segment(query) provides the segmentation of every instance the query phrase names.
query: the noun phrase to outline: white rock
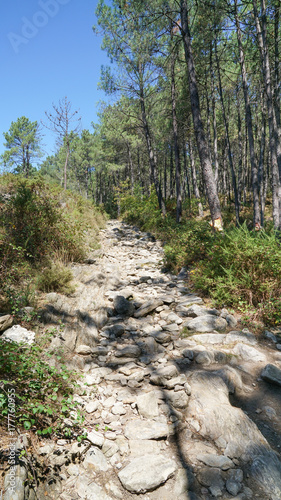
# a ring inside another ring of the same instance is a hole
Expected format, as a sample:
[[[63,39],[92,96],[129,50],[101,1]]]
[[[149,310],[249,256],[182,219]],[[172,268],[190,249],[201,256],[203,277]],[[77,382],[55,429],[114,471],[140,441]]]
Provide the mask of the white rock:
[[[92,447],[86,454],[83,464],[84,468],[91,472],[100,471],[107,471],[110,467],[103,453],[98,448],[94,447]]]
[[[167,437],[169,433],[169,429],[166,423],[157,422],[152,420],[144,420],[136,419],[130,421],[126,426],[124,432],[125,436],[129,439],[137,439],[141,440],[158,439]]]
[[[27,330],[19,325],[15,325],[8,329],[1,335],[1,339],[8,341],[12,341],[18,343],[22,342],[30,345],[34,343],[35,337],[35,332]]]
[[[158,398],[155,391],[150,391],[150,392],[142,394],[141,395],[137,397],[137,401],[138,411],[140,415],[146,418],[150,418],[157,417],[159,414],[158,403]]]
[[[101,448],[103,446],[104,442],[104,438],[102,434],[96,431],[91,431],[91,432],[87,434],[87,438],[92,444]]]
[[[242,360],[250,362],[265,362],[267,359],[266,355],[259,351],[253,347],[240,343],[234,347],[233,352],[235,354],[242,358]]]

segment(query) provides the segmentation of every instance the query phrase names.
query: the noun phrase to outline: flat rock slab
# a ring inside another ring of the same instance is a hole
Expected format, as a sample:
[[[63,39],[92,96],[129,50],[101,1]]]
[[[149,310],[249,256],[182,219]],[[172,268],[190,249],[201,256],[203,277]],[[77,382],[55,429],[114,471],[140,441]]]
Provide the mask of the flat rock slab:
[[[134,345],[129,345],[121,349],[115,351],[115,355],[118,359],[119,357],[122,358],[122,357],[129,358],[136,358],[140,356],[141,352],[140,348],[138,346]]]
[[[134,313],[134,317],[137,318],[139,318],[145,316],[154,310],[158,307],[163,305],[163,301],[160,299],[152,299],[142,304],[142,306]]]
[[[136,419],[131,421],[126,425],[124,433],[127,438],[130,439],[147,440],[154,439],[158,439],[167,437],[169,433],[169,429],[167,424],[150,420],[144,420]]]
[[[196,318],[194,317],[196,317],[208,314],[219,316],[219,311],[216,309],[209,309],[203,306],[199,306],[198,304],[195,304],[193,305],[187,309],[188,316]]]
[[[211,333],[207,333],[203,334],[199,334],[193,335],[189,338],[197,343],[204,344],[212,344],[210,345],[222,344],[225,342],[226,336],[225,334]]]
[[[231,459],[223,455],[205,454],[198,454],[197,459],[204,463],[206,465],[211,467],[215,467],[223,470],[227,470],[234,467],[234,464]]]
[[[227,344],[231,344],[239,342],[239,343],[243,343],[251,345],[257,345],[257,340],[253,333],[246,333],[239,331],[232,331],[227,334],[226,334],[224,343]]]
[[[211,314],[205,314],[207,315],[200,316],[195,318],[188,322],[187,327],[190,330],[197,331],[202,333],[206,332],[210,332],[214,330],[223,331],[227,326],[227,321],[224,319]]]
[[[265,492],[266,498],[270,498],[272,500],[280,500],[281,496],[281,464],[276,454],[272,451],[256,457],[253,462],[251,466],[251,474],[255,480],[263,490]]]
[[[78,479],[77,479],[75,487],[75,491],[79,492],[79,495],[85,495],[81,497],[84,498],[88,498],[94,500],[114,500],[105,493],[103,489],[94,482],[92,477],[89,477],[89,478],[84,475],[79,475]]]
[[[133,493],[143,493],[153,490],[165,482],[173,475],[177,468],[176,462],[161,455],[145,455],[142,457],[136,458],[119,473],[118,476],[124,488]]]
[[[269,364],[265,366],[266,367],[262,370],[261,377],[261,378],[267,382],[275,384],[281,386],[281,370],[277,367],[271,364]]]
[[[181,306],[190,306],[193,304],[202,304],[203,302],[202,298],[199,297],[195,295],[191,294],[190,294],[186,296],[185,296],[183,300],[178,304]]]
[[[266,362],[267,358],[266,355],[261,352],[255,348],[241,343],[236,344],[236,345],[233,350],[233,354],[238,355],[243,361],[250,362]]]

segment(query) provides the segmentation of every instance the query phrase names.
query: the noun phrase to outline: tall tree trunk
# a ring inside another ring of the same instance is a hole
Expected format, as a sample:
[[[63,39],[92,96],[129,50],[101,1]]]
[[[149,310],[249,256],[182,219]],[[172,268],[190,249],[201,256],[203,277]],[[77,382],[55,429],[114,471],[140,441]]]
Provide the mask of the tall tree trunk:
[[[170,179],[169,197],[172,199],[174,196],[174,160],[172,144],[171,143],[170,154]]]
[[[237,100],[237,116],[238,138],[238,152],[239,156],[238,163],[238,191],[239,203],[241,203],[243,190],[243,151],[242,130],[241,123],[240,102],[239,89],[237,84],[236,92]]]
[[[218,155],[218,145],[217,132],[216,111],[215,88],[214,77],[214,73],[212,59],[212,47],[210,47],[210,61],[211,83],[211,93],[212,109],[212,113],[213,135],[213,140],[214,164],[215,170],[214,175],[216,184],[218,189],[219,170]]]
[[[164,195],[165,201],[167,198],[167,152],[165,149],[164,160]]]
[[[190,200],[191,197],[189,179],[187,162],[186,149],[185,142],[184,142],[182,151],[183,157],[184,166],[184,170],[185,186],[186,186],[188,199]],[[184,187],[184,191],[185,193],[185,189]]]
[[[68,162],[70,154],[70,148],[68,140],[66,146],[67,146],[67,150],[65,162],[64,167],[64,188],[66,191],[67,185],[67,170]]]
[[[274,96],[274,100],[275,112],[277,124],[278,129],[279,143],[281,142],[281,128],[280,107],[280,98],[281,86],[279,66],[280,64],[280,55],[279,46],[280,38],[279,34],[280,12],[281,8],[280,3],[276,2],[276,4],[274,7],[274,67],[275,81]]]
[[[261,221],[260,218],[259,193],[258,176],[258,171],[255,154],[254,139],[253,130],[251,109],[248,91],[248,86],[245,62],[244,51],[242,43],[242,38],[239,18],[238,17],[237,0],[235,0],[235,19],[239,51],[243,90],[244,95],[245,107],[246,119],[248,134],[249,147],[251,167],[251,172],[253,199],[253,225],[256,230],[259,230]]]
[[[130,171],[131,190],[132,194],[134,191],[134,171],[132,158],[131,151],[129,145],[127,145],[128,152],[128,156]]]
[[[192,142],[190,141],[188,145],[190,157],[191,167],[192,181],[193,187],[193,191],[195,198],[199,200],[198,203],[199,217],[203,217],[204,214],[202,204],[200,200],[200,195],[197,180],[196,169],[194,156]]]
[[[213,173],[210,157],[208,153],[208,146],[205,135],[201,115],[199,97],[195,68],[192,50],[191,38],[189,26],[189,18],[187,4],[187,0],[181,0],[180,4],[181,16],[181,29],[184,45],[186,64],[187,62],[189,81],[189,87],[193,121],[197,145],[203,176],[205,186],[210,210],[213,227],[217,226],[220,230],[222,227],[222,217],[220,203],[217,191],[216,184]]]
[[[221,77],[220,72],[220,67],[218,55],[217,50],[217,41],[215,37],[215,53],[217,69],[220,99],[222,108],[223,117],[225,128],[229,163],[231,172],[233,189],[234,193],[235,207],[236,225],[239,225],[239,200],[237,186],[236,177],[233,163],[233,159],[229,134],[229,130],[225,107],[224,102],[222,87]]]
[[[261,225],[263,226],[264,219],[265,197],[266,193],[265,182],[265,177],[267,181],[266,171],[264,168],[265,146],[266,144],[266,116],[265,111],[264,96],[262,90],[261,92],[262,114],[262,118],[260,138],[260,147],[259,164],[258,171],[260,200],[261,204]]]
[[[151,137],[147,119],[145,104],[144,92],[143,88],[142,79],[142,72],[141,63],[139,63],[139,72],[140,84],[139,93],[141,110],[142,116],[142,120],[147,146],[149,157],[150,171],[150,175],[151,183],[154,184],[158,200],[160,210],[162,211],[164,216],[166,212],[164,201],[162,196],[161,187],[159,183],[156,166],[154,153],[152,145]]]
[[[272,168],[272,195],[273,215],[274,225],[275,229],[281,230],[281,215],[280,211],[281,207],[281,188],[280,184],[281,178],[281,157],[278,163],[278,159],[279,142],[277,124],[274,110],[271,78],[269,56],[267,41],[267,32],[266,15],[265,0],[261,0],[262,10],[262,27],[261,29],[256,0],[253,0],[254,14],[255,18],[257,35],[260,52],[263,74],[265,90],[267,98],[268,123],[269,127],[269,139]]]
[[[176,207],[176,220],[178,223],[181,221],[182,211],[182,205],[181,182],[181,173],[180,156],[178,136],[178,126],[176,112],[176,94],[175,77],[175,73],[176,53],[174,52],[171,57],[171,87],[172,109],[173,135],[174,144],[175,164],[176,169],[175,173],[176,181],[176,198],[177,202]],[[172,30],[171,35],[172,37]]]

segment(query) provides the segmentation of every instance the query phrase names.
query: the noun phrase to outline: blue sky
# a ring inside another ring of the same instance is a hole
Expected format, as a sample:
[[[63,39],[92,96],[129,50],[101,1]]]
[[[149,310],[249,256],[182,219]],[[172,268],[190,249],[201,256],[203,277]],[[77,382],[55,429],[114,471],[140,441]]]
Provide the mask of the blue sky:
[[[100,49],[102,38],[95,35],[91,27],[96,23],[95,12],[98,0],[11,0],[1,3],[0,34],[1,77],[0,82],[1,97],[0,120],[0,155],[5,150],[3,133],[8,131],[12,121],[16,121],[18,117],[25,116],[32,121],[45,120],[45,111],[52,111],[52,103],[56,104],[66,96],[72,104],[72,110],[78,110],[82,120],[82,127],[92,130],[91,121],[97,122],[97,102],[106,98],[103,92],[97,89],[102,64],[109,64],[106,53]],[[55,136],[49,131],[43,129],[46,154],[53,154],[55,147]]]

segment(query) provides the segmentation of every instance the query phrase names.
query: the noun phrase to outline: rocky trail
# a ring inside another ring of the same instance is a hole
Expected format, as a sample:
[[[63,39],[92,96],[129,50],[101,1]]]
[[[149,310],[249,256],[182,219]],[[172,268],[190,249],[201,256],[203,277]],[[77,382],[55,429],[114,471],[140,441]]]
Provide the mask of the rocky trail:
[[[75,293],[70,298],[54,293],[48,294],[43,318],[47,324],[57,324],[60,320],[66,327],[52,340],[52,352],[64,350],[68,366],[84,373],[83,391],[74,397],[86,414],[85,428],[89,436],[82,444],[70,440],[44,441],[38,448],[38,456],[52,465],[53,474],[40,484],[37,491],[37,498],[69,500],[179,500],[244,499],[281,500],[280,426],[281,364],[280,344],[272,332],[266,332],[264,340],[258,340],[248,329],[243,329],[235,317],[226,310],[211,309],[188,289],[188,277],[184,268],[177,277],[163,271],[163,250],[161,244],[148,234],[118,221],[110,221],[101,233],[102,250],[99,257],[89,258],[85,264],[72,266],[77,285]],[[17,474],[18,496],[9,496],[8,474],[5,480],[4,500],[32,500],[36,498],[34,491],[24,486],[27,471],[19,465]]]

